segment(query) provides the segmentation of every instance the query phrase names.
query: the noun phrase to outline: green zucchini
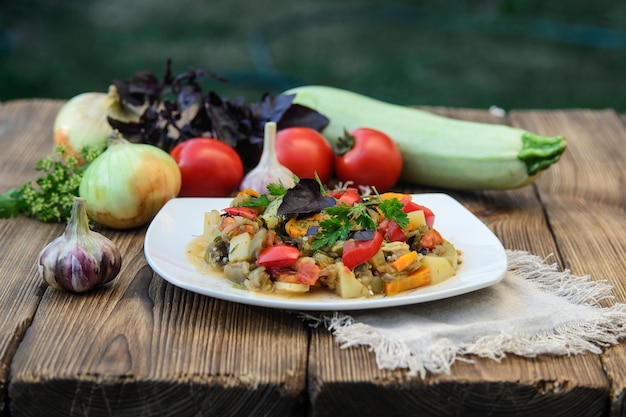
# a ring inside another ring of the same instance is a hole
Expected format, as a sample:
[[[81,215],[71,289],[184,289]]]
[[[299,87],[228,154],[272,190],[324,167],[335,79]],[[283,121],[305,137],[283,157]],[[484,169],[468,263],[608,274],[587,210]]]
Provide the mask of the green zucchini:
[[[397,143],[403,155],[403,167],[400,180],[408,183],[455,189],[514,189],[530,184],[547,168],[558,161],[566,147],[566,140],[561,136],[550,137],[537,135],[518,128],[502,125],[464,121],[441,116],[413,108],[387,103],[352,92],[327,86],[303,86],[289,90],[282,94],[295,94],[294,102],[316,110],[330,119],[330,124],[321,132],[333,146],[344,133],[359,127],[370,127],[386,133]]]

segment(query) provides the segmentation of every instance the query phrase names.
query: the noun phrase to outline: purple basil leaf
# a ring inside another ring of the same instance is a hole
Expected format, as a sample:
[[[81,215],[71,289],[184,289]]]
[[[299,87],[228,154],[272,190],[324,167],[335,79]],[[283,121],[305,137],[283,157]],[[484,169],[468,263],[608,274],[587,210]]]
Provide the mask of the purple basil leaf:
[[[374,237],[374,230],[359,230],[354,233],[354,239],[357,241],[368,241],[373,239]]]
[[[126,81],[120,80],[113,80],[113,83],[117,90],[119,95],[122,102],[130,104],[130,105],[139,106],[143,105],[145,101],[144,97],[139,95],[139,96],[131,94],[130,89],[130,83]]]
[[[211,123],[213,134],[220,140],[226,143],[232,147],[236,147],[238,143],[239,137],[238,123],[232,112],[228,112],[228,107],[226,102],[213,92],[210,92],[205,103],[205,110]]]
[[[131,136],[135,136],[140,134],[142,130],[141,123],[137,122],[124,122],[113,119],[108,115],[107,119],[109,123],[112,128],[118,130],[124,137]]]
[[[189,125],[194,131],[205,133],[206,131],[210,135],[212,131],[212,125],[211,120],[208,115],[207,110],[204,105],[201,104],[193,118],[190,120]]]
[[[166,66],[162,81],[163,86],[167,85],[171,85],[173,83],[174,77],[171,68],[172,61],[169,57],[166,62]]]
[[[129,92],[134,95],[141,95],[148,98],[151,101],[156,100],[160,97],[161,87],[159,81],[155,75],[147,71],[137,71],[130,80]]]
[[[269,94],[264,94],[261,101],[258,103],[250,105],[254,115],[265,122],[273,121],[274,122],[278,122],[289,107],[290,107],[295,95],[288,96],[286,95],[280,95],[272,98]]]
[[[258,164],[262,150],[265,123],[272,121],[277,123],[279,129],[291,126],[306,126],[320,131],[328,124],[328,119],[311,109],[292,103],[295,95],[280,95],[273,97],[265,93],[258,103],[248,103],[240,96],[231,101],[220,97],[215,92],[203,93],[201,80],[209,77],[223,82],[227,81],[214,73],[198,69],[191,69],[176,75],[172,74],[171,59],[167,59],[164,74],[161,80],[148,71],[137,71],[129,81],[117,80],[113,81],[124,104],[145,108],[139,123],[130,123],[109,119],[109,123],[123,134],[136,140],[158,146],[169,152],[177,144],[192,137],[209,135],[228,144],[238,152],[246,169],[250,169]],[[194,104],[198,106],[195,114],[189,113],[188,123],[182,121],[183,112],[192,112]]]
[[[319,226],[311,226],[307,229],[306,233],[306,236],[316,236],[320,228]]]
[[[281,118],[277,122],[277,129],[283,129],[288,127],[301,126],[305,126],[321,132],[329,123],[329,119],[327,117],[316,111],[307,107],[297,104],[292,104],[283,114]]]
[[[177,94],[177,101],[181,110],[185,110],[198,103],[202,100],[202,94],[201,90],[198,86],[192,85],[184,85]]]
[[[303,178],[284,194],[282,202],[277,211],[278,215],[311,213],[318,212],[325,208],[335,206],[336,200],[332,197],[322,195],[319,183],[315,179]]]

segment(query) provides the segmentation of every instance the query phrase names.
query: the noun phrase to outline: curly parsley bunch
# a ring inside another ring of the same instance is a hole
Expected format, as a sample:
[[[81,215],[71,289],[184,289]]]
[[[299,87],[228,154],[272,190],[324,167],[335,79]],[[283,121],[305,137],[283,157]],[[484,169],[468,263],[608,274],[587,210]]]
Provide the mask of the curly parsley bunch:
[[[44,222],[67,222],[70,217],[74,197],[78,195],[78,189],[85,169],[88,163],[94,160],[104,150],[95,148],[86,148],[80,153],[87,163],[79,167],[77,158],[68,154],[63,147],[57,146],[52,154],[42,159],[36,163],[35,169],[43,174],[37,178],[28,182],[20,187],[14,188],[5,193],[0,195],[0,218],[16,217],[21,213],[28,217],[32,217]]]

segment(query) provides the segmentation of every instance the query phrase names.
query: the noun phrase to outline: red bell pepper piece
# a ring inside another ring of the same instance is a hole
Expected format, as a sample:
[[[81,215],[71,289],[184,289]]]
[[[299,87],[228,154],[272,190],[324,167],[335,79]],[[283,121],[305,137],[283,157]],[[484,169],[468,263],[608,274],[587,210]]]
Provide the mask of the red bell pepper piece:
[[[342,261],[344,265],[350,269],[353,269],[357,266],[371,259],[379,250],[383,241],[383,235],[379,232],[375,231],[372,240],[358,240],[350,239],[345,242],[343,248]]]
[[[350,187],[345,189],[335,190],[331,192],[331,196],[337,200],[337,205],[344,203],[348,205],[348,206],[352,206],[360,201],[361,197],[357,188],[352,188]]]
[[[405,234],[399,226],[394,220],[387,219],[383,219],[378,227],[378,231],[383,234],[383,236],[386,241],[393,242],[397,241],[402,242],[408,240]]]
[[[297,247],[285,244],[276,244],[278,245],[269,246],[263,249],[259,254],[256,263],[257,265],[265,267],[270,270],[292,267],[296,263],[300,256],[300,253]]]
[[[233,216],[239,216],[247,218],[251,220],[255,220],[258,216],[258,212],[256,209],[248,207],[230,207],[223,209],[228,215]]]

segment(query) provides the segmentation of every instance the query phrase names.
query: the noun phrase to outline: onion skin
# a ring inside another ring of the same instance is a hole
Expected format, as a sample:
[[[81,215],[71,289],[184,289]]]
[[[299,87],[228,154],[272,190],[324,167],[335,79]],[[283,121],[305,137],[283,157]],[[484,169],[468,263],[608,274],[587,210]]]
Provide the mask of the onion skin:
[[[131,229],[148,223],[169,200],[177,196],[181,187],[181,175],[177,164],[173,158],[164,151],[152,145],[131,143],[120,137],[109,141],[108,149],[92,162],[86,169],[79,188],[79,195],[87,201],[87,213],[93,220],[105,226],[116,229]]]
[[[63,234],[48,244],[40,253],[38,261],[38,271],[42,280],[52,287],[73,292],[83,292],[111,281],[117,276],[121,268],[122,260],[119,249],[106,237],[89,229],[84,199],[76,197],[74,201],[71,218]]]
[[[117,89],[110,85],[108,93],[94,92],[86,92],[73,97],[61,107],[55,118],[53,129],[54,145],[62,146],[69,155],[76,157],[80,165],[85,163],[80,154],[81,150],[87,147],[94,147],[103,150],[107,145],[107,139],[114,132],[107,119],[108,116],[121,120],[138,120],[138,115],[133,111],[122,104]]]
[[[101,148],[105,148],[107,137],[113,132],[106,118],[108,106],[106,93],[91,92],[77,95],[61,107],[55,119],[53,131],[55,145],[63,146],[68,154],[80,159],[80,150],[86,146],[97,146]]]

